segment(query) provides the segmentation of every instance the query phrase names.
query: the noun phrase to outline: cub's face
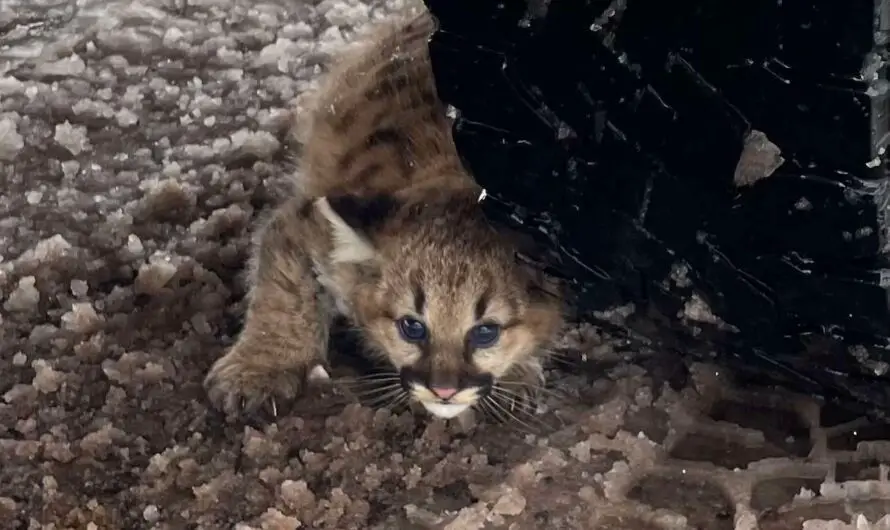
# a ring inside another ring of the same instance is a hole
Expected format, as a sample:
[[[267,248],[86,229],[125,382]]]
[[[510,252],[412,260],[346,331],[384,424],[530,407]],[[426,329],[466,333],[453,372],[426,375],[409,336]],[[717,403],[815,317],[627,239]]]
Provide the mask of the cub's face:
[[[538,384],[541,374],[541,348],[548,339],[556,319],[552,307],[534,304],[528,296],[518,274],[502,260],[510,258],[497,252],[465,254],[466,248],[414,248],[384,268],[376,298],[382,310],[367,312],[363,324],[366,334],[399,372],[403,389],[431,413],[440,417],[451,418],[483,400],[510,399]]]
[[[486,224],[474,201],[452,202],[425,201],[409,206],[388,203],[393,199],[341,199],[322,205],[322,212],[334,226],[332,255],[346,256],[343,264],[361,270],[352,292],[352,309],[369,346],[392,364],[398,372],[402,390],[436,416],[451,419],[473,405],[488,403],[497,410],[498,402],[520,398],[541,381],[542,350],[561,324],[559,307],[552,297],[531,294],[526,276],[518,269],[512,252]],[[372,210],[384,221],[369,225],[367,213]]]

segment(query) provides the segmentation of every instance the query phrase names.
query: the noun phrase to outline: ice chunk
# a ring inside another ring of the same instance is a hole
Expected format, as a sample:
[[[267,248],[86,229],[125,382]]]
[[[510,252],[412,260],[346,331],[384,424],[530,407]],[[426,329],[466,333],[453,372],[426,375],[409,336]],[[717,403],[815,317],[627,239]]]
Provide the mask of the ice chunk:
[[[259,462],[279,456],[282,452],[283,448],[282,444],[259,432],[246,426],[242,446],[242,453],[251,460]]]
[[[32,362],[32,367],[36,371],[35,376],[32,381],[32,386],[42,393],[54,393],[60,388],[65,378],[65,374],[54,369],[44,359],[39,359]]]
[[[43,62],[38,64],[35,68],[35,72],[39,75],[68,76],[78,76],[84,73],[86,66],[84,61],[76,53],[71,56],[51,62]]]
[[[0,497],[0,513],[5,513],[11,515],[15,513],[17,509],[17,505],[16,501],[11,498],[7,497]]]
[[[149,258],[149,263],[140,266],[135,282],[137,292],[147,293],[151,294],[156,293],[166,285],[171,280],[178,270],[178,266],[168,254],[157,252]]]
[[[525,508],[526,504],[526,498],[518,491],[511,488],[510,490],[498,499],[492,509],[493,512],[500,515],[504,515],[513,516],[521,514]]]
[[[88,99],[83,99],[75,104],[72,109],[75,115],[84,115],[96,118],[109,118],[114,115],[114,111],[112,107],[106,103],[101,101],[95,101]]]
[[[42,200],[44,195],[43,191],[37,190],[33,190],[25,193],[26,202],[30,205],[35,205],[39,204]],[[0,136],[2,136],[2,132],[0,132]],[[0,141],[0,145],[2,145],[2,141]]]
[[[461,509],[456,517],[451,522],[444,526],[444,530],[481,530],[485,525],[486,520],[488,516],[488,511],[483,503],[476,503],[472,505]]]
[[[18,402],[31,402],[37,398],[38,394],[36,389],[32,385],[22,384],[15,384],[11,389],[6,392],[3,396],[4,401],[12,404]]]
[[[231,140],[232,148],[239,149],[246,154],[251,154],[261,159],[267,159],[280,149],[280,143],[271,133],[264,131],[251,132],[246,129],[241,129],[230,136]]]
[[[0,79],[0,96],[5,96],[24,92],[25,84],[20,80],[10,76],[2,76]]]
[[[45,345],[57,336],[59,330],[57,327],[51,324],[41,324],[33,327],[28,338],[29,343],[33,345]]]
[[[42,479],[42,485],[45,492],[52,492],[58,490],[58,481],[51,475],[45,475]]]
[[[116,428],[112,424],[107,424],[94,431],[89,433],[80,440],[80,448],[89,455],[95,457],[104,457],[112,447],[115,441],[124,437],[125,435],[121,430]]]
[[[231,143],[229,139],[225,138],[217,138],[212,141],[211,148],[218,154],[222,154],[227,152],[231,147]]]
[[[314,31],[311,25],[301,21],[294,24],[287,24],[282,27],[279,33],[282,37],[294,40],[311,40],[314,36]]]
[[[194,190],[180,178],[169,178],[162,180],[152,179],[143,181],[139,185],[140,189],[146,190],[146,198],[143,203],[146,213],[154,217],[168,219],[177,218],[195,205],[197,198]]]
[[[312,509],[315,505],[316,501],[316,497],[313,492],[309,489],[308,484],[303,480],[296,481],[290,480],[284,480],[280,487],[280,496],[285,505],[291,509],[297,511],[307,511]]]
[[[124,127],[129,127],[138,123],[139,117],[132,111],[126,108],[121,108],[116,114],[116,120],[119,126]]]
[[[326,381],[331,379],[329,374],[322,365],[317,365],[311,369],[309,373],[307,378],[311,381]]]
[[[67,179],[71,179],[77,175],[80,170],[80,163],[75,160],[70,160],[62,163],[61,165],[63,174]]]
[[[255,66],[262,66],[275,64],[277,69],[282,72],[287,72],[291,61],[295,60],[300,54],[300,49],[294,41],[286,38],[278,38],[274,43],[266,46],[261,50],[258,56],[255,60]]]
[[[303,526],[299,519],[284,514],[279,510],[270,507],[266,511],[260,518],[262,530],[295,530]]]
[[[86,127],[73,125],[67,120],[64,122],[56,125],[55,129],[54,140],[72,154],[76,156],[85,151],[89,151],[91,147],[86,131]]]
[[[8,311],[29,312],[36,310],[40,300],[40,292],[35,288],[36,280],[34,276],[27,276],[20,279],[16,289],[10,294],[3,307]]]
[[[174,27],[171,27],[166,30],[162,41],[164,46],[171,47],[179,41],[185,36],[184,32],[178,28]]]
[[[87,282],[83,280],[75,279],[70,282],[70,290],[73,295],[77,297],[83,297],[87,295],[89,290],[89,286]]]
[[[129,234],[127,240],[127,249],[130,253],[138,255],[142,254],[144,250],[144,247],[139,237],[134,234]]]
[[[320,53],[325,53],[329,54],[338,52],[345,49],[346,41],[343,34],[337,26],[331,26],[324,30],[319,36],[317,41],[318,45],[317,51]],[[317,65],[317,73],[321,72],[320,66]]]
[[[164,167],[162,171],[162,174],[167,177],[178,177],[182,174],[182,169],[179,163],[174,161],[175,162],[171,162]]]
[[[342,2],[332,3],[324,14],[324,16],[332,26],[346,26],[357,27],[368,21],[370,17],[370,6],[361,2],[350,3]]]
[[[72,246],[61,234],[56,234],[38,242],[33,250],[32,258],[40,262],[54,260],[64,255]]]
[[[744,141],[744,148],[734,173],[734,182],[736,186],[750,186],[762,179],[769,177],[786,161],[781,155],[781,149],[768,138],[763,132],[756,130],[750,130]]]
[[[440,524],[443,518],[439,515],[427,509],[419,507],[413,504],[408,504],[403,507],[406,516],[409,521],[413,523],[416,523],[425,528],[430,528],[435,527]]]
[[[160,515],[159,511],[157,506],[152,504],[145,507],[143,511],[143,517],[146,521],[151,523],[155,522],[159,519]]]
[[[270,131],[270,132],[285,128],[293,117],[291,112],[285,109],[279,108],[275,108],[271,109],[261,109],[257,114],[257,121],[261,129]]]
[[[72,309],[61,317],[63,328],[79,333],[89,333],[97,329],[104,319],[97,313],[90,302],[80,302],[72,304]]]
[[[143,56],[150,56],[161,48],[162,44],[162,38],[144,29],[130,28],[115,28],[113,29],[101,30],[97,32],[95,39],[97,44],[108,50],[122,54],[137,54]]]
[[[23,137],[18,133],[16,123],[9,118],[5,118],[0,121],[0,160],[11,161],[23,149],[24,145]]]
[[[590,462],[591,456],[591,450],[590,441],[584,440],[579,442],[569,449],[569,454],[580,462],[585,463]]]

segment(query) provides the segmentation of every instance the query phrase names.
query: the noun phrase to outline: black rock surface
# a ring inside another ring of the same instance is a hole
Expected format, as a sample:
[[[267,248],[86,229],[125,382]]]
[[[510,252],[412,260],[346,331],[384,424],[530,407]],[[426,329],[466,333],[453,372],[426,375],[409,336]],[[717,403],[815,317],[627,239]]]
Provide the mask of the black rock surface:
[[[466,165],[490,194],[486,204],[493,218],[534,237],[547,250],[534,257],[567,279],[582,317],[604,323],[611,308],[633,307],[625,322],[630,334],[695,359],[716,357],[757,382],[782,384],[882,416],[890,411],[890,322],[887,207],[890,196],[883,154],[888,140],[886,42],[890,25],[890,2],[877,0],[843,2],[680,0],[553,1],[426,0],[441,26],[429,45],[440,95],[456,112],[455,138]]]

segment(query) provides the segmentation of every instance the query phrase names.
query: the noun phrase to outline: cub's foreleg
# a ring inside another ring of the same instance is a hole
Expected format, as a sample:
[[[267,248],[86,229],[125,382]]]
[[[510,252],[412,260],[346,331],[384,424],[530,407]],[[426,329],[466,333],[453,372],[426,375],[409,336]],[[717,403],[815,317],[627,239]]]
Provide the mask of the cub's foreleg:
[[[252,412],[265,404],[276,416],[280,407],[300,395],[313,368],[325,364],[327,351],[331,316],[324,304],[320,286],[313,273],[311,256],[308,249],[312,229],[310,217],[299,214],[299,206],[290,201],[278,209],[258,234],[252,256],[251,287],[245,325],[236,342],[225,355],[216,361],[205,378],[204,384],[211,402],[218,408],[229,414]]]

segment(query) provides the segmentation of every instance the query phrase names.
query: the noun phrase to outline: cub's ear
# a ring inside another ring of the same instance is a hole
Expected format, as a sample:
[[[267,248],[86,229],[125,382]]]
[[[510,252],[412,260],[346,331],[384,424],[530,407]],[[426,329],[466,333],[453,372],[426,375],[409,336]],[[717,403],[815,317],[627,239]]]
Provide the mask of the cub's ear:
[[[373,241],[375,233],[389,217],[395,213],[399,206],[399,201],[391,195],[381,194],[372,196],[342,195],[321,197],[315,201],[315,207],[330,224],[333,230],[333,241],[334,247],[331,258],[334,263],[360,263],[374,259],[377,254]]]

